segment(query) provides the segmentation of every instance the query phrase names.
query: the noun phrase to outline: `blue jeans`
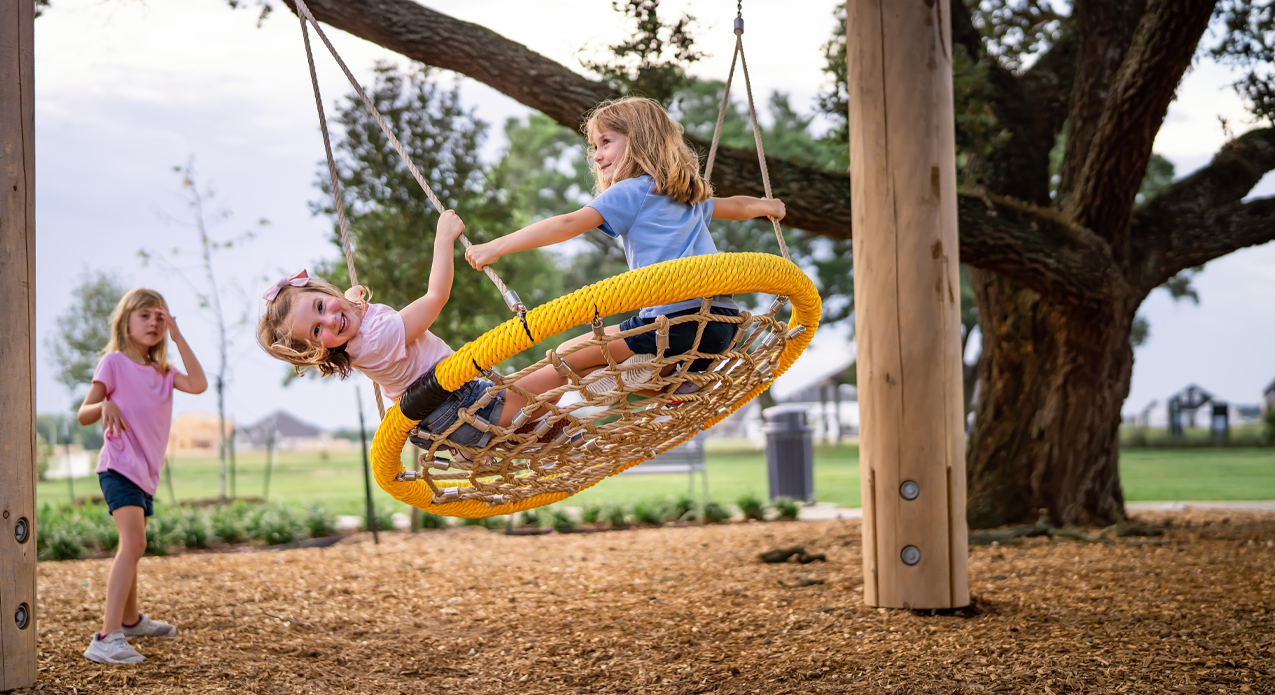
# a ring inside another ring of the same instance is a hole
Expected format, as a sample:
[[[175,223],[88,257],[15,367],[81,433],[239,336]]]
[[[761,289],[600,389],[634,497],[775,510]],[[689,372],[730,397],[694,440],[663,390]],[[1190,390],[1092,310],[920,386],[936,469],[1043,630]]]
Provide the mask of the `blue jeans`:
[[[431,433],[441,433],[450,428],[457,419],[459,411],[473,405],[493,385],[490,381],[475,378],[457,390],[424,419],[420,423],[419,427],[422,432]],[[452,443],[468,447],[481,447],[486,445],[490,438],[490,432],[484,432],[465,422],[447,437]],[[500,419],[505,401],[505,391],[498,394],[484,407],[477,411],[475,415],[494,425]],[[417,445],[428,449],[429,442],[412,438]]]

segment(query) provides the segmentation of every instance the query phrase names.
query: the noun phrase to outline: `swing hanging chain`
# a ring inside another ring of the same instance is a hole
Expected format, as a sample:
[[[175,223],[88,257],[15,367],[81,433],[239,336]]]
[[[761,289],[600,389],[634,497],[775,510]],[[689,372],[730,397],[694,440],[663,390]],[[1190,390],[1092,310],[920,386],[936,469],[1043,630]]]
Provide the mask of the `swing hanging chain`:
[[[305,17],[300,17],[301,29],[306,50],[309,69],[319,118],[338,223],[342,248],[345,256],[350,286],[355,287],[358,283],[349,231],[348,221],[345,215],[342,192],[332,152],[329,133],[309,37]],[[385,407],[379,385],[373,382],[376,403],[381,419],[385,417]]]
[[[735,21],[736,44],[722,99],[704,174],[705,180],[711,180],[711,175],[719,145],[720,137],[736,67],[736,58],[742,67],[747,95],[750,119],[756,145],[765,195],[767,199],[773,198],[759,124],[757,119],[750,78],[742,41],[744,26],[741,1],[737,6],[738,14]],[[775,218],[770,217],[782,255],[787,260],[792,260],[779,223]]]
[[[296,0],[296,7],[304,22],[308,20],[378,125],[387,137],[391,145],[399,155],[438,213],[442,214],[446,210],[418,169],[413,161],[334,47],[310,11],[304,0]],[[509,289],[490,266],[484,268],[484,272],[496,286],[499,293],[513,311],[518,312],[520,316],[525,314],[526,308],[517,298],[517,294]],[[466,250],[473,245],[462,232],[459,238]],[[311,49],[307,40],[307,53]],[[331,154],[329,149],[329,160],[331,163]]]

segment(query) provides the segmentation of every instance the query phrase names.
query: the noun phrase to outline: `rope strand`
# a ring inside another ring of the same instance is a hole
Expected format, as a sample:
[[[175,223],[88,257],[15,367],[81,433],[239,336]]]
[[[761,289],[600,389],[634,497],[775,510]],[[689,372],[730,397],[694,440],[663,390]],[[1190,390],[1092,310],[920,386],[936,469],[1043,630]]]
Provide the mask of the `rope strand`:
[[[398,139],[329,40],[310,11],[304,0],[296,0],[296,6],[299,14],[304,21],[308,20],[378,125],[387,137],[391,145],[400,156],[410,172],[439,214],[446,210]],[[483,271],[496,286],[502,297],[508,302],[509,289],[489,265]],[[459,238],[466,250],[473,245],[462,232]],[[310,46],[307,40],[307,52]]]
[[[330,138],[325,115],[305,18],[300,19],[303,38],[306,50],[308,63],[324,145],[340,235],[341,244],[345,258],[351,287],[356,287],[358,283],[349,231],[348,221],[345,215],[342,192],[330,142]],[[379,385],[373,382],[376,402],[381,419],[385,417],[385,407]]]
[[[758,123],[752,90],[742,40],[743,31],[742,8],[741,2],[735,24],[736,44],[717,119],[704,174],[705,179],[711,181],[711,175],[719,145],[721,132],[728,103],[737,59],[743,70],[748,102],[750,118],[758,155],[765,196],[768,200],[773,198],[760,128]],[[770,217],[782,255],[787,260],[792,260],[787,246],[778,219]]]

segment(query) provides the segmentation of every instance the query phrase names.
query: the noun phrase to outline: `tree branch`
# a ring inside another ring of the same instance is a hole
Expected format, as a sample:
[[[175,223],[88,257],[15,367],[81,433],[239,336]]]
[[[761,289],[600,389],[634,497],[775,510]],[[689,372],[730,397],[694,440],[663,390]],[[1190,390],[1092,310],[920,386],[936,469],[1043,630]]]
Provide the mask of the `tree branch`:
[[[1077,70],[1080,40],[1075,20],[1069,19],[1064,22],[1061,35],[1051,48],[1020,76],[1024,94],[1036,116],[1040,134],[1048,138],[1047,151],[1052,149],[1055,137],[1061,132],[1067,117]]]
[[[982,269],[994,271],[1058,302],[1080,307],[1099,305],[1128,285],[1114,263],[1108,245],[1091,231],[1073,224],[1053,211],[987,193],[961,195],[959,201],[960,247],[961,261]]]
[[[1178,219],[1158,242],[1155,256],[1159,262],[1155,274],[1148,273],[1140,288],[1146,294],[1183,270],[1198,266],[1239,249],[1269,242],[1275,239],[1275,198],[1263,198],[1247,202],[1237,202],[1206,210],[1192,216]]]
[[[1048,153],[1052,145],[1052,134],[1044,136],[1019,79],[996,59],[987,55],[978,31],[964,1],[951,2],[952,43],[963,48],[971,60],[982,64],[986,70],[987,84],[992,93],[989,105],[995,118],[997,128],[1009,133],[1008,139],[988,152],[971,158],[969,171],[975,180],[1005,195],[1042,205],[1049,203]],[[961,110],[961,98],[957,94],[957,112]],[[972,143],[975,154],[981,149],[978,143]]]
[[[600,102],[620,95],[608,86],[582,76],[516,42],[479,25],[454,18],[407,0],[308,0],[307,5],[318,20],[424,64],[457,72],[483,83],[544,114],[565,127],[578,131],[587,113]],[[775,196],[785,200],[788,213],[784,223],[813,233],[846,238],[850,237],[849,175],[825,171],[768,156],[767,166]],[[713,182],[720,195],[764,195],[756,153],[752,150],[720,147],[718,152]],[[706,154],[709,144],[692,137],[686,138],[692,146]],[[295,3],[285,0],[295,14]]]
[[[599,101],[618,96],[608,87],[577,74],[547,58],[484,27],[456,19],[406,0],[309,0],[309,7],[318,20],[425,64],[451,70],[479,80],[572,129],[578,129],[583,116]],[[1032,289],[1078,304],[1095,301],[1117,281],[1110,273],[1110,254],[1094,235],[1043,210],[1003,198],[964,194],[960,196],[961,260],[976,267],[1006,274]],[[784,224],[813,233],[840,239],[851,238],[850,176],[770,157],[767,163],[775,196],[784,199],[788,213]],[[720,195],[762,195],[760,177],[755,151],[722,148],[714,170],[714,185]],[[706,143],[688,138],[694,146],[706,151]]]
[[[1193,267],[1225,253],[1275,237],[1275,225],[1267,238],[1248,242],[1251,231],[1242,225],[1238,227],[1220,226],[1210,232],[1217,239],[1199,248],[1184,248],[1183,230],[1233,207],[1270,171],[1275,170],[1275,128],[1263,128],[1248,132],[1225,145],[1208,165],[1187,177],[1170,185],[1145,204],[1134,211],[1131,228],[1135,269],[1139,286],[1148,292],[1186,268]],[[1223,249],[1214,256],[1202,257],[1207,249]],[[1241,235],[1236,240],[1226,240],[1226,236],[1231,233]]]
[[[1110,243],[1117,262],[1126,264],[1131,252],[1129,223],[1134,200],[1146,171],[1154,140],[1202,34],[1207,27],[1216,0],[1150,0],[1108,93],[1099,122],[1078,177],[1076,187],[1063,208],[1076,223],[1094,230]]]

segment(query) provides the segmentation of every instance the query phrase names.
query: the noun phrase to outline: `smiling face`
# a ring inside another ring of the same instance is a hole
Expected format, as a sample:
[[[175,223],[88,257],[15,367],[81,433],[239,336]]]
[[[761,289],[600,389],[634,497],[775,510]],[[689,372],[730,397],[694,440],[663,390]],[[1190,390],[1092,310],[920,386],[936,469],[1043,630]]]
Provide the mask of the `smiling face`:
[[[299,294],[294,301],[290,312],[291,326],[289,334],[292,339],[300,343],[318,343],[329,349],[336,348],[346,344],[358,331],[361,324],[361,318],[354,310],[349,302],[319,291],[307,291]]]
[[[590,141],[595,149],[593,158],[602,181],[609,185],[612,181],[615,169],[623,157],[628,145],[628,137],[610,129],[602,129],[592,134]]]
[[[159,307],[145,307],[131,311],[128,318],[127,335],[129,340],[140,355],[147,355],[151,347],[155,346],[165,339],[166,335],[162,312]]]

